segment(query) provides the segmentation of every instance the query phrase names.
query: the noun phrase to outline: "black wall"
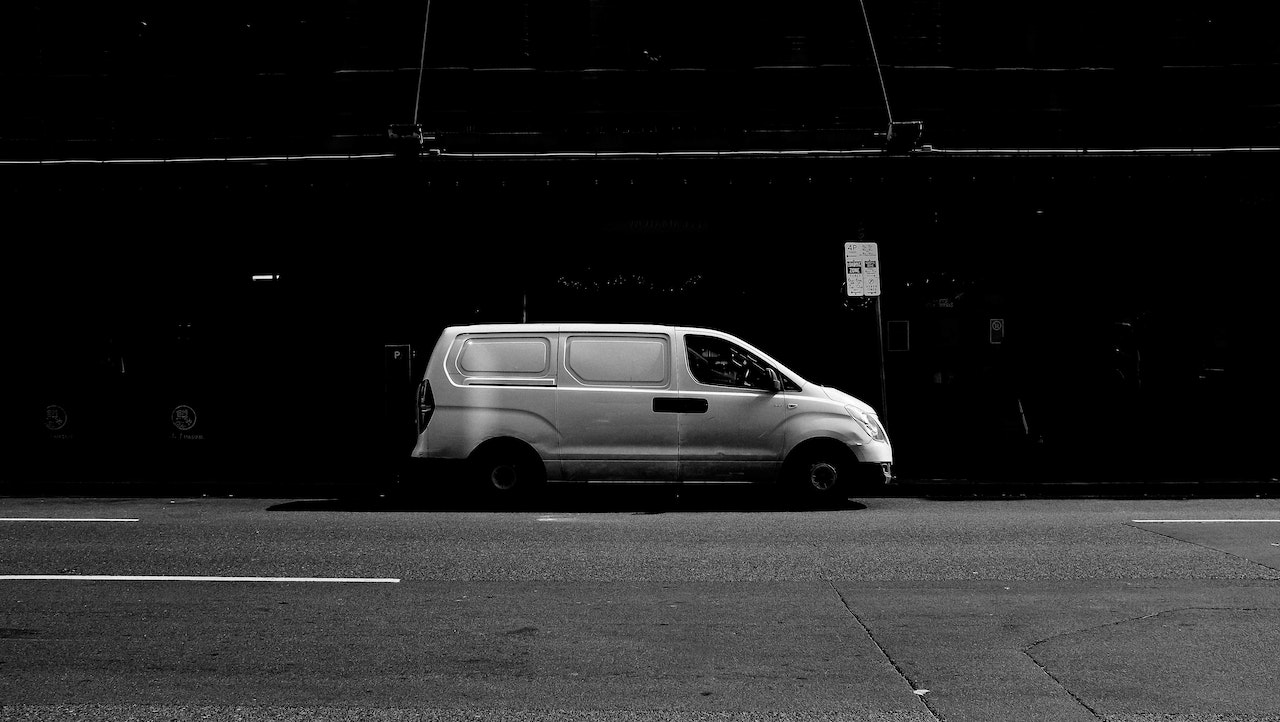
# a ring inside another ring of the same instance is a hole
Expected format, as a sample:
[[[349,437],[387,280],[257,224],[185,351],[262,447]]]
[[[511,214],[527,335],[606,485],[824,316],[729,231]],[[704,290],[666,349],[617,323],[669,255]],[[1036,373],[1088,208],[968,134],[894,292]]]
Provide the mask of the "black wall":
[[[837,386],[886,409],[902,473],[917,476],[1064,476],[1101,473],[1149,478],[1274,477],[1265,412],[1279,399],[1268,352],[1276,304],[1270,293],[1270,223],[1277,191],[1265,153],[1177,157],[710,159],[597,160],[566,163],[377,160],[7,169],[5,209],[23,241],[10,245],[5,301],[13,312],[6,362],[16,390],[5,411],[16,449],[3,471],[6,480],[146,478],[173,484],[226,479],[328,484],[383,478],[407,450],[402,426],[388,430],[386,344],[407,344],[426,355],[443,325],[475,322],[636,321],[709,326],[740,334],[813,381]],[[880,399],[874,308],[842,295],[842,244],[850,240],[878,241],[885,273],[882,319],[910,323],[910,350],[886,352],[888,399]],[[184,433],[172,421],[175,407],[191,406],[199,421]],[[66,427],[48,429],[50,404],[67,411]],[[1002,344],[989,343],[992,318],[1006,321]],[[252,282],[254,273],[280,273],[278,281]]]
[[[1263,3],[947,3],[925,0],[865,3],[877,54],[873,56],[860,4],[809,1],[785,3],[475,0],[435,0],[423,56],[424,2],[228,3],[211,8],[146,0],[79,7],[36,0],[4,8],[0,28],[0,86],[7,108],[0,118],[0,158],[156,157],[341,153],[386,148],[388,126],[418,121],[451,149],[524,149],[852,148],[874,145],[889,125],[875,59],[879,59],[895,120],[924,120],[926,141],[941,147],[1213,147],[1274,145],[1280,122],[1276,93],[1280,48],[1273,39],[1277,11]]]

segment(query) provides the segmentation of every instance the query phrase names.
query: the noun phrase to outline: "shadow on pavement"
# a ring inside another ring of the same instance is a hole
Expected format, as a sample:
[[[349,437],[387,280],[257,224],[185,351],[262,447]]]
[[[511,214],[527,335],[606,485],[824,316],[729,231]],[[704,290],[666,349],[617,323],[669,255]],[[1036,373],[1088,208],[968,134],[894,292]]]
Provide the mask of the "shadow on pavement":
[[[666,486],[550,485],[538,498],[512,506],[461,493],[455,485],[398,481],[377,473],[309,473],[293,470],[266,477],[235,475],[194,477],[186,474],[162,479],[79,477],[51,480],[33,478],[0,480],[0,497],[90,497],[175,498],[227,497],[316,500],[295,503],[336,505],[349,510],[420,510],[571,509],[610,511],[775,511],[807,508],[798,498],[786,496],[780,488],[768,486]],[[888,497],[925,498],[936,500],[1035,498],[1274,498],[1280,495],[1280,479],[1270,475],[1238,479],[1152,478],[1109,479],[1066,475],[1059,478],[901,478],[892,486],[878,486],[851,494],[855,499]],[[279,504],[280,510],[290,510],[289,504]]]
[[[865,505],[850,499],[828,504],[805,503],[803,499],[781,493],[775,489],[711,487],[642,487],[595,485],[551,486],[530,499],[496,500],[456,493],[434,495],[397,493],[342,496],[329,499],[298,500],[269,506],[267,511],[304,512],[346,511],[351,512],[402,512],[411,511],[490,512],[494,511],[625,512],[636,514],[660,514],[670,512],[764,512],[805,510],[822,511],[848,511],[866,509]]]

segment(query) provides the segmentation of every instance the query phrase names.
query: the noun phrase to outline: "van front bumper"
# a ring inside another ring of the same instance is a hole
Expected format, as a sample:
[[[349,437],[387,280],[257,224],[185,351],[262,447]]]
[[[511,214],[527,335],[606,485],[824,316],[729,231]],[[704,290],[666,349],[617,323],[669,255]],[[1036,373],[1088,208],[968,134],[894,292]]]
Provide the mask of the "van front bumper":
[[[895,483],[895,479],[892,462],[861,462],[856,464],[853,470],[854,481],[858,486],[882,484],[890,485]]]

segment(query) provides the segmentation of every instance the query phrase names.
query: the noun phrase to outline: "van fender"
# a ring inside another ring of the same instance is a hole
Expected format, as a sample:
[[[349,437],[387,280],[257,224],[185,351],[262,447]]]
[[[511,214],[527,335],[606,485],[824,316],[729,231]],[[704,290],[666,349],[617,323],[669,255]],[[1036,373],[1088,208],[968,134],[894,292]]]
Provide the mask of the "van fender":
[[[430,430],[431,457],[462,459],[471,457],[479,446],[493,439],[506,438],[522,442],[535,451],[544,461],[557,458],[561,436],[551,420],[542,415],[526,410],[511,408],[459,408],[437,408]]]
[[[815,408],[788,415],[785,421],[785,447],[784,459],[799,444],[811,439],[822,438],[832,439],[851,447],[861,446],[867,440],[859,436],[852,420],[842,406],[825,403]]]
[[[860,461],[857,454],[846,439],[833,432],[819,432],[805,438],[790,440],[783,454],[783,464],[785,469],[788,462],[816,447],[838,450],[842,454],[847,454],[850,461],[855,462]]]
[[[508,436],[498,436],[487,439],[478,445],[468,456],[468,464],[475,460],[496,456],[514,461],[520,460],[540,465],[543,471],[542,481],[549,480],[555,480],[560,478],[560,462],[556,460],[549,460],[526,441]]]

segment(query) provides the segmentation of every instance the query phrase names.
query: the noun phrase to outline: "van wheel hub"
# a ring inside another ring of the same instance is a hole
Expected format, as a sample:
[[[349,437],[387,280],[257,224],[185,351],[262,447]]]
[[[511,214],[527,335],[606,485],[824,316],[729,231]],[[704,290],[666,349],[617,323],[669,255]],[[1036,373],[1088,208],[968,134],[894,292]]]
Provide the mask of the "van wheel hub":
[[[818,462],[811,465],[808,476],[810,485],[816,490],[824,492],[833,489],[836,485],[838,481],[838,470],[832,464],[825,462]]]
[[[519,479],[519,474],[517,468],[513,465],[507,464],[492,466],[490,473],[490,482],[495,489],[503,491],[507,491],[511,490],[517,486]]]

